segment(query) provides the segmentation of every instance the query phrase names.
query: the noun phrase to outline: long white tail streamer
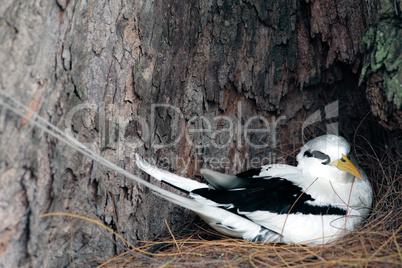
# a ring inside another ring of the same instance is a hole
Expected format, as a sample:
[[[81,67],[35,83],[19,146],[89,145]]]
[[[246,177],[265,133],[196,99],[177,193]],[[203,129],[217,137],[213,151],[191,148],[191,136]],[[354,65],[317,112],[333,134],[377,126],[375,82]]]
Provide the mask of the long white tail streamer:
[[[148,182],[130,173],[94,152],[78,141],[70,137],[61,130],[36,113],[13,97],[2,91],[0,91],[0,105],[7,109],[24,118],[37,127],[58,140],[63,142],[75,150],[90,158],[91,159],[116,172],[143,185],[152,190],[162,197],[176,204],[196,212],[198,212],[204,206],[193,200],[177,194],[170,192]],[[6,99],[13,101],[12,105],[6,102]],[[27,110],[33,117],[26,115]]]

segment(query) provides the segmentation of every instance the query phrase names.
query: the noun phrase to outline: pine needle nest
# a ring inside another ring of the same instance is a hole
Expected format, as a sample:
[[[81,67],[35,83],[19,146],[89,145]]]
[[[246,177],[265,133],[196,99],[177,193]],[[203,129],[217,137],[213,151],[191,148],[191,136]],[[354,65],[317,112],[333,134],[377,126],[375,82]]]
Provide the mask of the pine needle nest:
[[[381,155],[375,153],[378,149],[369,148],[370,152],[360,147],[356,149],[359,162],[370,178],[373,186],[374,195],[373,208],[370,216],[357,231],[344,236],[340,241],[328,245],[311,247],[296,245],[288,245],[276,243],[254,243],[222,236],[204,224],[191,221],[177,233],[177,231],[162,239],[141,242],[139,246],[128,250],[121,254],[103,262],[97,264],[101,267],[258,267],[340,267],[354,266],[361,267],[402,267],[402,182],[401,167],[402,155],[397,151],[393,153],[381,151]]]

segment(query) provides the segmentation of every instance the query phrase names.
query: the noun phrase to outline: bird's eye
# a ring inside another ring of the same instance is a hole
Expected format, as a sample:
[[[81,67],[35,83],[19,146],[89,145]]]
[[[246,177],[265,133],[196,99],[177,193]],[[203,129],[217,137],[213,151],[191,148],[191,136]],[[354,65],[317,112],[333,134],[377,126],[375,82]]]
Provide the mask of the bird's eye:
[[[320,160],[326,160],[321,163],[324,165],[326,165],[330,163],[331,161],[330,157],[326,154],[322,152],[318,151],[314,151],[310,152],[311,151],[306,151],[304,154],[304,156],[309,157],[313,157]]]

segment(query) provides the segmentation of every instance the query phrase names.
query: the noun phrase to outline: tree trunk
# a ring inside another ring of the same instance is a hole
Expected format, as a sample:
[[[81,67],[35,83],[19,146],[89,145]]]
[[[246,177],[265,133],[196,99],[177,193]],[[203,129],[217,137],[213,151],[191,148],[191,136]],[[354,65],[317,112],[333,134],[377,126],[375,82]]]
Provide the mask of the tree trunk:
[[[367,82],[367,94],[373,114],[378,117],[379,121],[388,131],[392,133],[395,139],[402,140],[402,53],[401,55],[402,47],[402,1],[394,1],[380,0],[381,6],[378,23],[370,28],[363,37],[363,44],[365,52],[365,58],[364,65],[361,76],[361,82]]]
[[[289,152],[315,132],[338,132],[350,139],[359,132],[370,140],[378,139],[378,128],[372,117],[362,120],[370,110],[363,86],[357,86],[362,63],[360,39],[365,29],[376,21],[378,1],[300,1],[292,0],[270,1],[94,1],[58,0],[57,2],[7,1],[0,6],[0,87],[5,90],[92,149],[128,171],[143,176],[135,166],[134,153],[138,153],[162,167],[191,178],[198,177],[200,167],[207,167],[226,172],[234,172],[270,161],[292,161],[279,156],[278,150]],[[38,218],[44,213],[67,212],[95,219],[117,231],[131,243],[152,238],[166,231],[165,218],[173,228],[178,228],[187,211],[166,203],[143,187],[113,173],[40,131],[15,115],[2,109],[0,115],[1,152],[0,177],[0,263],[2,267],[33,266],[63,267],[96,259],[100,261],[124,251],[124,247],[118,239],[89,222],[64,216]]]

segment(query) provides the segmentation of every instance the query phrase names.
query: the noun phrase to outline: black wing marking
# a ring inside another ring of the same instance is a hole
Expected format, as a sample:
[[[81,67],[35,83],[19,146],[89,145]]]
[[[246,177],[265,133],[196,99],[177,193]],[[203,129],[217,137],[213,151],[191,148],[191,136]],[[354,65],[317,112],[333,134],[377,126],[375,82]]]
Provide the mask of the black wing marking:
[[[190,194],[190,192],[175,185],[168,182],[164,180],[162,180],[160,181],[172,187],[173,188],[174,188],[181,191],[182,192],[188,194]]]
[[[235,189],[227,191],[225,190],[216,190],[204,188],[192,191],[192,193],[197,194],[220,204],[225,208],[230,204],[230,211],[235,212],[237,211],[242,212],[265,211],[281,214],[285,214],[289,213],[293,214],[298,213],[318,215],[346,215],[346,210],[328,205],[329,206],[315,206],[306,202],[315,200],[309,194],[303,193],[303,189],[293,184],[292,182],[282,178],[269,178],[271,179],[257,178],[253,178],[251,183],[243,188]]]
[[[250,169],[246,171],[240,173],[236,175],[237,177],[246,178],[252,178],[254,176],[259,176],[262,170],[262,168],[254,168]]]

